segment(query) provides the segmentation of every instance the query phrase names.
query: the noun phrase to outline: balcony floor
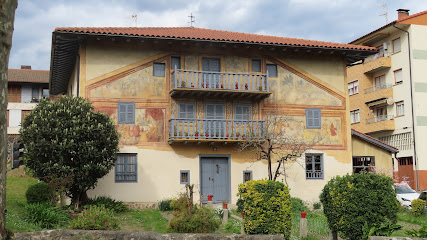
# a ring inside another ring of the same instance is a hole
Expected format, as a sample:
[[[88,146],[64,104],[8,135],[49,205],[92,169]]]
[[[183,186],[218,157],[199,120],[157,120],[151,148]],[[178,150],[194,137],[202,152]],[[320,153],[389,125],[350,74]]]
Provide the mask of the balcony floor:
[[[262,100],[270,96],[271,92],[257,91],[240,90],[218,89],[209,89],[187,88],[175,88],[170,91],[171,97],[184,98],[194,98],[209,97],[235,99],[233,98],[239,99]]]
[[[171,145],[175,143],[181,143],[185,144],[190,143],[194,143],[198,145],[198,144],[205,143],[213,144],[216,143],[226,144],[230,143],[233,144],[246,141],[249,139],[242,139],[244,138],[238,139],[225,139],[227,138],[219,139],[210,139],[202,138],[198,139],[194,138],[169,138],[168,143],[170,145]],[[251,141],[264,141],[262,140],[256,140],[252,139]]]

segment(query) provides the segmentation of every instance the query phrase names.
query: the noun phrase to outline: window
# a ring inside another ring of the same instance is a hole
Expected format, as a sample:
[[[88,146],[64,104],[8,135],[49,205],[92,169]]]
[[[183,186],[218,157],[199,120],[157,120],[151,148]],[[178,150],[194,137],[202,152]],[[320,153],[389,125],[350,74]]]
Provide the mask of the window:
[[[188,170],[180,170],[180,184],[189,184],[190,182],[190,171]]]
[[[401,51],[401,43],[400,38],[397,38],[392,41],[393,53],[396,53]]]
[[[380,75],[382,76],[375,77],[374,80],[374,85],[376,89],[376,90],[381,89],[385,86],[385,75]]]
[[[153,66],[153,76],[164,77],[165,77],[165,64],[163,63],[154,63]]]
[[[349,95],[353,95],[359,93],[359,87],[358,80],[348,83],[348,89]]]
[[[358,157],[353,157],[353,173],[360,173],[364,171],[364,172],[375,173],[375,157],[373,156],[356,156]]]
[[[395,71],[394,70],[395,84],[399,84],[403,82],[402,69],[399,69]]]
[[[404,101],[399,101],[401,102],[397,102],[396,105],[396,115],[399,116],[403,116],[404,114]]]
[[[239,120],[246,121],[251,119],[251,112],[250,105],[246,105],[239,104],[235,105],[234,114],[234,116],[235,120]]]
[[[135,104],[133,103],[127,103],[121,102],[119,103],[118,104],[118,123],[129,124],[134,124],[135,122]]]
[[[257,59],[253,59],[252,62],[252,72],[261,72],[261,60]]]
[[[248,182],[246,181],[251,181],[252,179],[252,171],[243,171],[243,183]]]
[[[181,58],[179,57],[171,57],[171,69],[181,69]]]
[[[193,103],[186,103],[182,102],[178,104],[178,118],[194,119],[195,117],[195,104]]]
[[[350,116],[352,125],[354,123],[359,123],[360,121],[360,110],[358,109],[356,110],[350,111]]]
[[[323,154],[307,154],[305,155],[306,165],[306,179],[323,179]]]
[[[117,158],[115,165],[115,181],[118,182],[137,182],[137,155],[135,154],[119,154],[118,153]]]
[[[43,89],[42,92],[43,98],[44,98],[48,99],[49,97],[49,89]]]
[[[312,108],[314,109],[306,109],[306,128],[309,129],[320,129],[321,127],[321,110],[316,108]]]
[[[269,77],[278,77],[277,66],[276,64],[268,64],[266,65]]]

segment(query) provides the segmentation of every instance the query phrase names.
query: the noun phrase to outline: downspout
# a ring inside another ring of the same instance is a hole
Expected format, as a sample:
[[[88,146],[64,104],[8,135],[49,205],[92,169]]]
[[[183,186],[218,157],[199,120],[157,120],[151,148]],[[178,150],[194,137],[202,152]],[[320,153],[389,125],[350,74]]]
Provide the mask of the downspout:
[[[415,175],[416,185],[416,189],[419,190],[419,177],[417,160],[416,147],[416,141],[415,126],[415,122],[413,94],[412,72],[412,68],[410,40],[410,33],[407,31],[396,26],[394,25],[397,23],[393,23],[393,27],[397,29],[407,33],[408,41],[408,54],[409,62],[410,90],[411,101],[412,121],[413,137],[414,155]]]

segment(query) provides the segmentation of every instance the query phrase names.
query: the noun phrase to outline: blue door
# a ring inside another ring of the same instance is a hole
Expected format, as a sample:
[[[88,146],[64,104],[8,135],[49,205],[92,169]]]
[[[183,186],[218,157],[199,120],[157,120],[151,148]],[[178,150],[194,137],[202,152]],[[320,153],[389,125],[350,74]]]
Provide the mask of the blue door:
[[[203,196],[203,202],[207,202],[207,195],[213,195],[213,203],[219,203],[225,201],[230,203],[230,171],[227,157],[202,157],[200,162],[201,166],[201,192]]]

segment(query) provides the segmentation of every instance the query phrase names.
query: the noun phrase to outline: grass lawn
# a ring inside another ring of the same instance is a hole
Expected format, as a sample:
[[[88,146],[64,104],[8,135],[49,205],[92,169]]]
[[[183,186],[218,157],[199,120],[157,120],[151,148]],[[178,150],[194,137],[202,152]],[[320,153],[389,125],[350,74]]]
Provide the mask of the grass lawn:
[[[159,210],[149,209],[144,210],[130,210],[124,213],[118,214],[117,217],[119,218],[120,226],[121,230],[130,231],[151,231],[161,233],[165,233],[167,228],[168,220],[163,216]]]

